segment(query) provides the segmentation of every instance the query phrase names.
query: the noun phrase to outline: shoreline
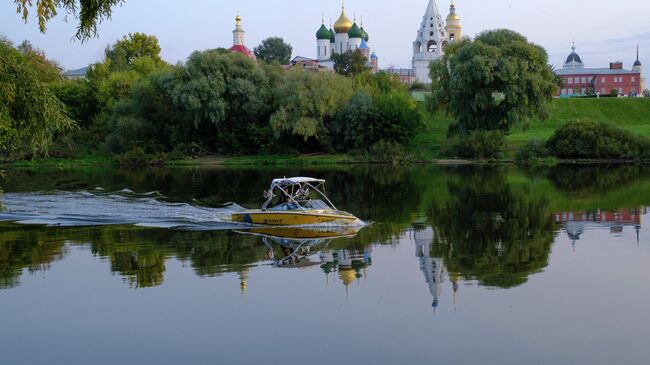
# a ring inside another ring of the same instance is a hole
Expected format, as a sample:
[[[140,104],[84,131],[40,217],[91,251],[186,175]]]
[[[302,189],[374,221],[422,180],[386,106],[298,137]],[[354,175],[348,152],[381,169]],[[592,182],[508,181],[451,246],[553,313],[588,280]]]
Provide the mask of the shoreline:
[[[354,159],[344,155],[304,155],[302,156],[243,156],[237,157],[215,156],[209,156],[193,159],[174,160],[140,166],[121,165],[116,159],[105,157],[92,157],[73,159],[65,159],[51,158],[31,160],[6,161],[0,162],[0,169],[58,168],[57,169],[84,167],[123,167],[127,168],[156,167],[208,167],[269,166],[312,166],[357,165],[401,165],[405,166],[412,165],[437,165],[441,166],[476,165],[515,165],[516,163],[513,159],[493,160],[476,160],[448,158],[444,159],[417,159],[395,163],[390,161],[372,160],[362,160]],[[587,159],[568,159],[563,160],[555,160],[551,163],[529,164],[523,166],[536,167],[544,167],[558,165],[616,165],[649,164],[650,160]]]

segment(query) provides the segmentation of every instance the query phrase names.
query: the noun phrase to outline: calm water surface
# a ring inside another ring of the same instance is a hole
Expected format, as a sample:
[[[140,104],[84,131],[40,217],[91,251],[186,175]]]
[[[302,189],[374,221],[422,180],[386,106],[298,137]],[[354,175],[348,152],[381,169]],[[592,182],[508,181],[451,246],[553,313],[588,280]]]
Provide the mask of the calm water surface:
[[[102,170],[98,169],[46,172],[6,171],[0,183],[5,192],[0,204],[0,364],[342,364],[648,364],[650,324],[650,235],[646,231],[647,208],[650,204],[650,167],[634,166],[563,167],[525,171],[512,167],[354,167],[318,168]],[[273,177],[303,175],[327,178],[330,196],[338,206],[371,224],[357,231],[327,229],[316,232],[294,230],[266,231],[224,222],[233,210],[261,205],[261,194]]]

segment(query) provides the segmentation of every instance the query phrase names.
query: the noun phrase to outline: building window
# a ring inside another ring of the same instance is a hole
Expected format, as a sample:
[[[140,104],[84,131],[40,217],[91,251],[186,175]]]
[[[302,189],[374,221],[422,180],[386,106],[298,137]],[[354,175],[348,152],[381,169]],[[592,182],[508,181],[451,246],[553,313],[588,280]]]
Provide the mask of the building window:
[[[574,78],[570,77],[568,79],[568,84],[573,84],[573,79]]]
[[[631,82],[636,82],[636,77],[632,76],[631,78]]]
[[[583,95],[587,94],[586,93],[586,88],[582,88],[581,93]]]
[[[566,95],[567,91],[566,89],[562,89],[561,91],[561,95]]]
[[[434,36],[434,32],[432,30],[430,33],[430,36]]]
[[[438,50],[438,46],[436,42],[434,41],[429,41],[427,47],[428,52],[432,53],[436,53]]]
[[[601,89],[601,94],[606,94],[606,89],[604,88]]]
[[[601,81],[602,83],[606,83],[606,78],[604,77],[602,77]]]
[[[582,77],[582,83],[586,83],[587,82],[587,78],[586,77]]]

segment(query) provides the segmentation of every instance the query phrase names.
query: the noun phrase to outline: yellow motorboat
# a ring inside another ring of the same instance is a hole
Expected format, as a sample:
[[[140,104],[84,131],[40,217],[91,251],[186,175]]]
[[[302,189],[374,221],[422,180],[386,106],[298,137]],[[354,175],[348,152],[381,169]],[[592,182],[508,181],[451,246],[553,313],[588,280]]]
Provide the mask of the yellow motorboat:
[[[295,177],[293,178],[282,178],[273,180],[269,189],[264,194],[266,200],[261,209],[257,210],[246,210],[238,212],[232,214],[232,221],[253,224],[279,226],[304,226],[325,224],[340,225],[360,225],[361,221],[353,215],[347,212],[338,210],[325,194],[325,180],[306,177]],[[318,196],[312,199],[314,195]]]

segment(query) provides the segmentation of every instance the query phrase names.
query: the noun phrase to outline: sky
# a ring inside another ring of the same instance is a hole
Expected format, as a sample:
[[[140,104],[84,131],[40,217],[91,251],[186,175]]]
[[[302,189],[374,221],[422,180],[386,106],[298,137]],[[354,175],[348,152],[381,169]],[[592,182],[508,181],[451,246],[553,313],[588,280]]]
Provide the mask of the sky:
[[[268,36],[280,36],[293,46],[293,56],[316,57],[316,34],[323,13],[328,26],[330,18],[335,22],[340,14],[341,2],[337,0],[303,1],[287,0],[129,0],[115,9],[112,18],[99,26],[99,36],[84,43],[74,39],[76,20],[71,17],[59,16],[50,22],[46,34],[39,33],[36,19],[32,15],[26,25],[16,11],[14,2],[6,0],[0,4],[0,33],[16,43],[27,39],[66,69],[78,68],[102,60],[104,48],[130,32],[142,32],[158,36],[163,58],[170,63],[183,62],[193,51],[231,46],[235,14],[239,11],[243,19],[247,46],[252,49]],[[640,59],[645,64],[650,64],[650,0],[543,0],[456,0],[457,13],[461,16],[464,36],[473,36],[485,30],[507,28],[522,33],[531,41],[546,48],[550,63],[559,68],[571,50],[571,43],[575,41],[577,49],[587,67],[607,67],[610,61],[623,61],[626,68],[630,68],[635,59],[636,45],[640,46]],[[370,45],[380,58],[380,67],[410,67],[413,43],[429,0],[345,0],[346,12],[350,18],[363,16],[364,25],[370,37]],[[436,0],[443,19],[449,12],[449,0]]]

